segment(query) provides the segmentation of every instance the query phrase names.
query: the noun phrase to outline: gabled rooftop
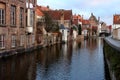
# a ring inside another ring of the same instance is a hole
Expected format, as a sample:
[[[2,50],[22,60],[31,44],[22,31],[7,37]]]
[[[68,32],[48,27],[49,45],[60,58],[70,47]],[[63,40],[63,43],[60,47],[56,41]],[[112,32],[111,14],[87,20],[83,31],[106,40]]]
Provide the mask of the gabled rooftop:
[[[113,16],[113,24],[120,24],[120,14],[116,14],[114,15]]]
[[[72,18],[72,10],[48,10],[50,11],[46,11],[53,20],[60,20],[62,15],[64,15],[64,20],[71,20]]]

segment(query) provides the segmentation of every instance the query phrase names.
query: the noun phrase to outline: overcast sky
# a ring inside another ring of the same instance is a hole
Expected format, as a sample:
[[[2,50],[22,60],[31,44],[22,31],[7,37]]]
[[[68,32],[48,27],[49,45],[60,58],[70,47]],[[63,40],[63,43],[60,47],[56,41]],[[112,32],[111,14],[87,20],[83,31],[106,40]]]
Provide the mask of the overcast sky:
[[[88,19],[90,16],[92,12],[96,17],[100,17],[101,19],[101,21],[103,21],[107,23],[108,25],[113,24],[113,14],[120,14],[120,0],[37,0],[38,5],[42,5],[45,6],[50,5],[48,6],[52,9],[65,9],[69,10],[67,9],[72,9],[74,15],[75,13],[78,14],[83,15],[85,19]]]

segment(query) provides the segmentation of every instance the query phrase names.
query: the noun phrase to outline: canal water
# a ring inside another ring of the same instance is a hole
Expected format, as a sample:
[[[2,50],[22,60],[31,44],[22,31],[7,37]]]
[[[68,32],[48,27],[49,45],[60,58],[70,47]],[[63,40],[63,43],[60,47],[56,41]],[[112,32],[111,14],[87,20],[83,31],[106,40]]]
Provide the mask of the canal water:
[[[75,41],[67,43],[68,44],[59,44],[49,47],[43,48],[39,50],[29,53],[21,54],[6,58],[2,59],[0,59],[0,80],[105,80],[104,60],[103,53],[103,42],[101,38],[89,38],[91,39],[79,41],[75,42]]]

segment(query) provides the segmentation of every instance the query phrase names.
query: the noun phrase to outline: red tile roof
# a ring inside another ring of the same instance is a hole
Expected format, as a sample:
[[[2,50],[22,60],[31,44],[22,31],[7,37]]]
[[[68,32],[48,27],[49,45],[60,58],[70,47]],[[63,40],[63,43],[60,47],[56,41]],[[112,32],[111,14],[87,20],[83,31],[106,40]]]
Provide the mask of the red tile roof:
[[[114,15],[113,16],[113,24],[120,24],[120,14],[116,14]]]
[[[44,15],[43,11],[47,11],[51,10],[48,5],[46,8],[45,6],[41,6],[37,5],[36,7],[36,9],[37,7],[36,12],[38,16],[43,16]]]
[[[83,18],[82,23],[84,25],[89,25],[89,23],[90,25],[89,20],[84,20]]]
[[[37,5],[37,8],[40,8],[38,9],[42,11],[46,11],[53,10],[48,7],[50,6],[44,7],[46,6],[41,6]]]
[[[77,14],[73,15],[73,24],[76,24],[77,26],[78,22],[82,22],[82,18],[81,15],[75,15]]]
[[[36,14],[39,16],[44,16],[43,12],[41,11],[37,8],[36,10]]]
[[[72,10],[49,10],[51,11],[46,11],[50,16],[53,20],[60,20],[60,19],[63,13],[64,15],[64,20],[71,20],[72,18]]]

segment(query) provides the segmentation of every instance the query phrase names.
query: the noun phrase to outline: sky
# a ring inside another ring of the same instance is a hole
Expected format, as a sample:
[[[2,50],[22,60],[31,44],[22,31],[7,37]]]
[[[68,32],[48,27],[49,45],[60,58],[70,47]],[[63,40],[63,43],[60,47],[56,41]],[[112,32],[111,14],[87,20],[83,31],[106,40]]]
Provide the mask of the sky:
[[[89,18],[92,12],[96,17],[96,18],[100,17],[100,20],[103,21],[108,25],[112,25],[113,23],[113,15],[116,14],[120,14],[120,0],[37,0],[37,4],[39,5],[46,6],[48,5],[51,9],[61,9],[72,10],[73,14],[78,14],[83,15],[84,19],[89,19]]]

